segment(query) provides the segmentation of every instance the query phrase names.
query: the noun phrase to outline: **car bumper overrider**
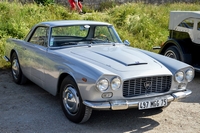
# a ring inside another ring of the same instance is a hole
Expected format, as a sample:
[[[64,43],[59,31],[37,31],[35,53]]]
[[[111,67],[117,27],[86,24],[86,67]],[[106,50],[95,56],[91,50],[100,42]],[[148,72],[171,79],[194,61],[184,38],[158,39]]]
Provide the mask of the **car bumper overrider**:
[[[176,101],[180,99],[184,98],[191,94],[193,92],[190,90],[186,90],[181,92],[177,92],[170,94],[156,97],[148,98],[135,99],[133,100],[134,99],[126,100],[117,100],[102,102],[95,102],[87,101],[83,101],[84,105],[85,105],[91,108],[101,110],[110,110],[108,109],[115,110],[122,110],[130,108],[136,108],[138,107],[140,102],[147,101],[152,101],[158,99],[167,99],[167,102],[170,103],[172,101]]]

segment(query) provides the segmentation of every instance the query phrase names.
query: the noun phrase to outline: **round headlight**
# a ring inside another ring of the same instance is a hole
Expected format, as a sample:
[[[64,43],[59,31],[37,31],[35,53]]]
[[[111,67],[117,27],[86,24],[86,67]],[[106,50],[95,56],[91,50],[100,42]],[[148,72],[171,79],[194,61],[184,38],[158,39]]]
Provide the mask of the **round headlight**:
[[[176,73],[175,76],[175,80],[179,83],[181,83],[183,81],[184,77],[184,73],[180,71]]]
[[[119,77],[115,77],[111,82],[111,87],[114,91],[115,90],[119,89],[121,85],[121,81]]]
[[[186,71],[186,79],[188,82],[192,81],[194,77],[194,73],[193,69],[190,69]]]
[[[96,86],[97,86],[98,89],[102,92],[106,91],[108,88],[109,84],[107,79],[102,79],[98,81]]]

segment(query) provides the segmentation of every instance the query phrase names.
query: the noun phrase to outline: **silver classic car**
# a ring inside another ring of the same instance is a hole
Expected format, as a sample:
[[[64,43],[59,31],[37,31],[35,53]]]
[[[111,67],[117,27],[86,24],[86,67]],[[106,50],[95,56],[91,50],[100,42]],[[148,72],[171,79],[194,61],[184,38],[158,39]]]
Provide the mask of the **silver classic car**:
[[[5,60],[11,62],[12,74],[13,80],[18,84],[24,84],[28,79],[53,95],[59,95],[62,108],[67,118],[71,121],[77,123],[82,123],[87,121],[90,117],[93,110],[125,110],[131,108],[137,108],[140,110],[154,108],[162,108],[168,106],[171,102],[185,97],[191,94],[191,90],[187,90],[187,84],[193,80],[194,76],[194,70],[192,66],[171,58],[151,52],[136,48],[130,47],[128,41],[122,41],[114,28],[111,24],[103,22],[89,21],[70,20],[68,21],[57,21],[41,22],[33,27],[24,40],[12,39],[8,39],[6,43]]]

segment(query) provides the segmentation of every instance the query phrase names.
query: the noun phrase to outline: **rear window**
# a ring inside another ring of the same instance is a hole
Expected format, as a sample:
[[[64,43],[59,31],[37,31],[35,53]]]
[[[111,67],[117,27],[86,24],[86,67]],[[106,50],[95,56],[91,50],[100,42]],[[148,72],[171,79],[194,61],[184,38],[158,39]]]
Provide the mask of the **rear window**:
[[[186,19],[179,24],[178,26],[186,28],[193,29],[194,25],[194,20],[191,18],[187,19]]]

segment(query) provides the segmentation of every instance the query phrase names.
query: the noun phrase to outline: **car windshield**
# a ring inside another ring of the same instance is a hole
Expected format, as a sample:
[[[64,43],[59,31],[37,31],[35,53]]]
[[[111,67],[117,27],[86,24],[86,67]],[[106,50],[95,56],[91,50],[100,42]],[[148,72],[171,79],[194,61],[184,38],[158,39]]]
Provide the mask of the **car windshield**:
[[[52,47],[68,46],[77,45],[88,45],[88,44],[92,45],[105,44],[122,43],[122,42],[117,33],[112,25],[74,25],[72,26],[53,27],[51,28],[50,45]]]

